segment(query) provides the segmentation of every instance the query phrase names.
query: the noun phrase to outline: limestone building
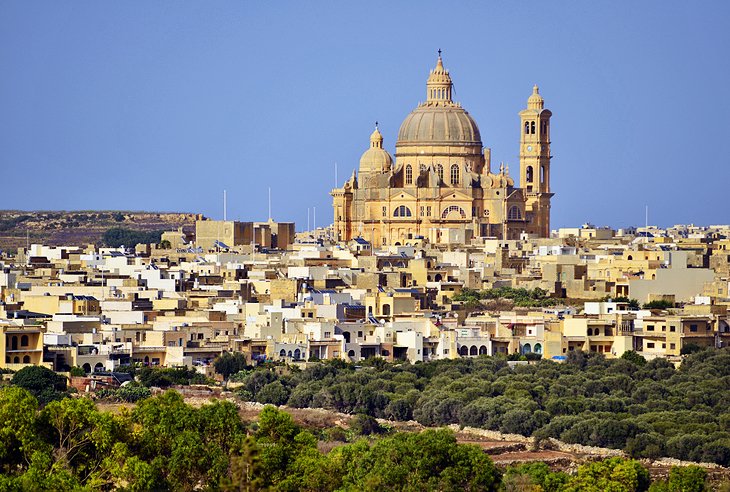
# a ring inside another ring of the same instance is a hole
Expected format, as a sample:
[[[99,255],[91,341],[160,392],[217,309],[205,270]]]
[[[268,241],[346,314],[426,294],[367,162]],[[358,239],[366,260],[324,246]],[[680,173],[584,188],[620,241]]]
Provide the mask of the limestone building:
[[[383,147],[383,137],[377,127],[370,137],[370,146],[361,157],[359,168],[341,187],[332,190],[334,213],[334,233],[338,240],[345,241],[361,236],[376,246],[405,244],[417,236],[426,237],[433,242],[443,242],[443,238],[456,235],[464,240],[477,236],[514,239],[524,232],[548,238],[550,230],[550,201],[553,194],[550,189],[550,111],[544,108],[544,101],[536,85],[527,102],[527,108],[520,112],[520,182],[517,188],[508,167],[502,164],[493,173],[490,161],[490,149],[484,148],[478,126],[468,112],[452,99],[453,83],[440,55],[427,80],[426,102],[421,104],[407,116],[401,125],[396,143],[395,160]]]

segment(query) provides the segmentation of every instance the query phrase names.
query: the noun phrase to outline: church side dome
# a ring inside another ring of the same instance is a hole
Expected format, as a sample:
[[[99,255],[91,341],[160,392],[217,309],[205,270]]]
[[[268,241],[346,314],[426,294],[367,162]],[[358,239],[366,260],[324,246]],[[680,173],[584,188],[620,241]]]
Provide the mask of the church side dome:
[[[360,164],[359,171],[361,175],[386,172],[391,169],[393,160],[391,156],[383,147],[383,137],[376,124],[376,128],[370,137],[370,146],[362,155],[360,159]]]
[[[454,145],[477,146],[481,148],[482,144],[480,132],[476,123],[466,110],[452,100],[453,83],[449,73],[444,67],[440,53],[435,67],[431,72],[427,81],[427,100],[418,107],[405,118],[399,130],[396,146],[427,145]]]

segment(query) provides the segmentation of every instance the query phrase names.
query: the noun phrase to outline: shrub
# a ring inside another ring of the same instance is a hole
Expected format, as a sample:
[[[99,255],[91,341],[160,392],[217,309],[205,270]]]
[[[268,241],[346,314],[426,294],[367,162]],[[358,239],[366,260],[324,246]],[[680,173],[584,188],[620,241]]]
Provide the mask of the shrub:
[[[375,418],[364,414],[357,414],[351,423],[351,429],[356,434],[365,436],[373,434],[381,434],[386,432],[385,428],[380,425]]]
[[[12,384],[25,389],[29,391],[38,401],[42,405],[64,398],[66,394],[67,381],[65,377],[57,374],[53,371],[43,366],[28,366],[20,370],[14,374],[10,384]]]

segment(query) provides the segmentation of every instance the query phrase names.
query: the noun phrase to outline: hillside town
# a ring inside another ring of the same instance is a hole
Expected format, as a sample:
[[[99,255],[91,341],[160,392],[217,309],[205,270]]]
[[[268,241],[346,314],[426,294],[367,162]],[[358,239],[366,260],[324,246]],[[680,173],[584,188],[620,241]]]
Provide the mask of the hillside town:
[[[262,361],[284,361],[291,364],[333,359],[357,362],[371,357],[412,362],[501,354],[511,359],[563,359],[572,351],[596,352],[613,359],[632,349],[648,359],[663,357],[676,362],[682,355],[704,347],[725,347],[729,344],[730,226],[677,226],[665,229],[652,227],[618,231],[589,225],[553,231],[548,239],[524,234],[517,240],[471,238],[445,233],[435,243],[416,235],[400,244],[377,248],[359,236],[345,243],[334,241],[332,228],[295,233],[293,223],[199,220],[192,226],[164,233],[159,244],[140,244],[118,248],[32,245],[0,259],[0,368],[18,371],[27,365],[42,365],[59,372],[81,367],[86,373],[114,371],[118,366],[133,364],[170,367],[186,366],[212,377],[214,359],[225,352],[242,352],[250,365]]]
[[[519,184],[510,174],[508,164],[492,169],[490,147],[485,147],[476,122],[453,97],[453,81],[440,52],[426,82],[426,98],[402,121],[392,157],[377,124],[357,169],[341,186],[332,189],[333,224],[297,233],[293,222],[240,222],[208,219],[198,214],[170,215],[186,222],[159,235],[134,236],[134,230],[114,229],[118,247],[43,244],[28,244],[0,258],[0,368],[17,370],[29,365],[43,365],[58,371],[104,372],[132,364],[193,368],[207,376],[214,376],[213,361],[224,352],[243,353],[248,364],[279,360],[292,364],[335,359],[357,362],[372,358],[413,363],[493,354],[521,360],[564,360],[570,352],[594,352],[613,359],[633,350],[649,360],[660,356],[676,362],[682,355],[707,347],[725,347],[730,340],[730,225],[615,229],[587,224],[577,228],[551,229],[551,113],[536,84],[519,114]],[[83,216],[110,219],[127,228],[137,216],[114,213]],[[12,226],[32,216],[8,218]]]

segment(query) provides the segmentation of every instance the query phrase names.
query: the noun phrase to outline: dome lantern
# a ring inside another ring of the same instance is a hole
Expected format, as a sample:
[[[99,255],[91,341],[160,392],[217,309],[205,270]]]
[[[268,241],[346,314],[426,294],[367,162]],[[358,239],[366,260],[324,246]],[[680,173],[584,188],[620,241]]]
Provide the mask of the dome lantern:
[[[421,104],[405,118],[399,130],[396,149],[404,146],[444,144],[452,146],[452,153],[456,146],[477,149],[481,155],[482,143],[480,133],[476,123],[468,113],[458,104],[452,101],[453,84],[448,70],[444,68],[440,50],[436,66],[431,72],[427,80],[427,101]]]
[[[444,68],[440,49],[439,49],[436,67],[431,71],[427,83],[427,100],[426,105],[436,105],[449,106],[454,104],[452,100],[452,92],[453,84],[448,70]]]
[[[370,148],[376,148],[383,149],[383,136],[379,130],[378,123],[377,120],[375,124],[375,129],[370,137]]]

